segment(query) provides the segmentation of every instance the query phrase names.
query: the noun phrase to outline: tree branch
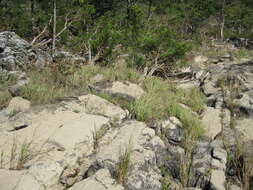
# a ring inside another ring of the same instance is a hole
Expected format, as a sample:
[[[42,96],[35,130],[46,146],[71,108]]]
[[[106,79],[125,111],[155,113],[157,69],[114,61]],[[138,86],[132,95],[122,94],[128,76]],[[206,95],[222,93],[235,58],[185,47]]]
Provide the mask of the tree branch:
[[[45,26],[41,33],[40,33],[32,40],[31,45],[34,45],[37,40],[45,33],[48,27],[51,23],[52,21],[52,17],[51,17],[47,25],[45,25]]]

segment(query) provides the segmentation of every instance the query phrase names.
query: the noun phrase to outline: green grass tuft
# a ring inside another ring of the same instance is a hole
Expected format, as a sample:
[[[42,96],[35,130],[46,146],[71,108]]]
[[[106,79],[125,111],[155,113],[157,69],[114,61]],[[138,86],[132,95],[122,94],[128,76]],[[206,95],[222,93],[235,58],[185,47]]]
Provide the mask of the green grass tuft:
[[[0,73],[0,110],[7,106],[12,97],[10,93],[8,91],[8,87],[15,84],[16,82],[16,78],[5,73]]]
[[[64,74],[60,72],[55,72],[51,68],[47,68],[42,71],[33,71],[29,73],[30,81],[26,86],[22,88],[21,92],[22,96],[32,101],[33,104],[44,104],[55,103],[58,98],[83,94],[88,91],[87,89],[87,85],[94,82],[92,78],[98,74],[102,75],[102,81],[112,81],[119,80],[126,81],[124,80],[133,81],[138,81],[140,78],[140,74],[136,71],[123,65],[119,66],[109,67],[102,67],[89,65],[78,68],[74,73],[68,74]]]
[[[121,154],[120,152],[119,160],[117,165],[116,174],[116,178],[117,182],[123,185],[124,186],[126,185],[131,168],[131,163],[132,151],[132,147],[130,141],[129,144],[126,148]]]
[[[190,129],[199,137],[203,135],[204,131],[202,127],[201,123],[197,117],[193,115],[190,111],[184,108],[180,105],[181,101],[187,99],[185,95],[188,93],[177,90],[174,86],[163,80],[158,78],[153,77],[145,80],[143,85],[147,93],[139,99],[134,102],[130,105],[130,109],[135,116],[136,116],[137,120],[146,121],[153,119],[165,119],[171,116],[177,117],[182,123],[184,128]],[[202,100],[201,98],[201,102],[198,102],[199,105],[194,105],[199,101],[199,96],[187,103],[190,105],[192,105],[193,109],[199,112],[204,109]],[[197,93],[194,89],[191,93]]]

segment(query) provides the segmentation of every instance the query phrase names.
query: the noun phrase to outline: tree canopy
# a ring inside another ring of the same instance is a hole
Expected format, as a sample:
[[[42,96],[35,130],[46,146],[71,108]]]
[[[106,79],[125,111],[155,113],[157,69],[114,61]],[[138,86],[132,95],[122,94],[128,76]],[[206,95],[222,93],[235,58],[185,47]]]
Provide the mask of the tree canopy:
[[[101,61],[108,61],[113,58],[112,52],[116,49],[120,47],[125,51],[132,55],[132,60],[136,66],[141,67],[146,64],[171,64],[181,57],[189,50],[190,46],[186,41],[201,41],[209,39],[209,37],[217,38],[240,37],[253,37],[253,0],[179,0],[22,0],[0,0],[0,31],[7,30],[13,31],[30,41],[39,35],[39,41],[41,41],[53,38],[53,31],[54,1],[56,4],[56,17],[55,24],[57,36],[56,47],[67,47],[81,54],[86,54],[90,56],[94,56],[99,55]],[[52,46],[49,42],[46,46]],[[44,30],[43,35],[39,34]]]

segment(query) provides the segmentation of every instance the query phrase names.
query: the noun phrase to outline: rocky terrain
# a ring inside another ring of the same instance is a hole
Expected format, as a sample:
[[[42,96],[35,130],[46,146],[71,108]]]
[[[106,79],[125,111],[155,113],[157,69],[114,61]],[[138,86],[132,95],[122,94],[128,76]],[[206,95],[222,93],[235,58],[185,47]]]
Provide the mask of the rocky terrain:
[[[226,54],[213,58],[200,55],[195,57],[195,64],[185,73],[187,80],[177,79],[178,88],[186,89],[194,86],[202,90],[207,99],[204,112],[200,114],[191,111],[199,117],[205,129],[204,136],[193,142],[190,137],[179,118],[170,117],[165,120],[155,119],[151,122],[138,121],[132,116],[130,111],[99,96],[100,92],[114,98],[120,98],[126,101],[134,101],[145,95],[145,91],[140,84],[119,81],[89,84],[90,92],[79,96],[69,97],[56,104],[48,105],[33,106],[30,101],[20,97],[20,88],[28,83],[29,79],[23,69],[33,63],[41,68],[49,62],[50,56],[33,49],[29,44],[13,33],[3,31],[0,35],[0,71],[17,77],[17,83],[8,88],[13,97],[6,108],[0,111],[0,190],[59,190],[63,189],[78,190],[196,190],[243,190],[245,183],[249,190],[253,189],[253,77],[253,59],[239,59],[230,54]],[[84,59],[64,52],[58,54],[74,62],[81,63]]]

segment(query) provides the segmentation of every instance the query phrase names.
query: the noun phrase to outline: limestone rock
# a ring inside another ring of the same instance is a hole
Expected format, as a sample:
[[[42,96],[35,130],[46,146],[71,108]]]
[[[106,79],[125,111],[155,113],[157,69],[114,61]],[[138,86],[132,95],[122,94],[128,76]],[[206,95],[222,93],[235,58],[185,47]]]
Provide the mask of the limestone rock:
[[[31,46],[29,43],[22,39],[13,32],[1,32],[0,35],[0,68],[8,70],[19,70],[20,68],[24,68],[30,61],[33,58],[34,54],[31,50]]]
[[[131,148],[132,152],[131,157],[131,163],[132,167],[128,178],[127,185],[128,189],[133,190],[140,190],[144,189],[149,190],[160,190],[161,186],[160,180],[161,176],[158,166],[159,162],[161,162],[162,153],[165,149],[163,142],[156,136],[154,130],[147,128],[145,124],[141,122],[135,121],[126,121],[120,128],[115,138],[105,146],[101,147],[101,151],[97,155],[95,164],[102,168],[108,168],[113,174],[116,170],[120,155],[128,148]]]
[[[243,189],[235,185],[232,185],[228,188],[231,190],[243,190]]]
[[[169,128],[166,130],[166,134],[165,135],[170,143],[174,144],[178,144],[182,141],[184,134],[184,130],[180,127],[175,125],[174,127]]]
[[[119,107],[111,103],[104,99],[94,95],[87,95],[79,97],[79,100],[85,103],[86,108],[86,112],[90,114],[94,114],[103,116],[116,119],[119,120],[121,120],[127,117],[127,112],[123,110]]]
[[[99,93],[102,93],[107,94],[113,97],[124,98],[122,99],[131,100],[129,101],[134,100],[139,98],[144,94],[144,90],[141,87],[136,84],[135,84],[128,82],[124,82],[114,81],[116,82],[102,83],[98,83],[89,86],[91,89]]]
[[[6,110],[8,114],[9,113],[18,112],[23,112],[29,110],[31,105],[30,101],[24,99],[20,97],[15,97],[14,99],[13,97],[9,104]]]
[[[63,166],[62,168],[59,163],[55,162],[51,162],[50,161],[46,162],[39,162],[32,166],[20,179],[18,183],[14,189],[17,190],[25,190],[29,189],[38,190],[55,190],[59,189],[58,184],[59,178],[63,170]]]
[[[4,190],[13,190],[16,185],[20,179],[22,175],[25,172],[21,171],[17,171],[11,170],[0,169],[0,188]]]
[[[16,84],[9,87],[8,90],[13,97],[20,96],[21,94],[21,88],[25,86],[27,84],[28,84],[29,81],[26,79],[22,80],[19,80]]]
[[[203,114],[202,122],[204,126],[206,132],[205,135],[209,137],[213,138],[222,131],[221,117],[221,111],[219,109],[215,109],[209,106]]]
[[[85,63],[86,61],[86,59],[85,58],[78,55],[73,54],[69,52],[61,50],[62,51],[56,51],[54,55],[54,61],[61,62],[67,62],[69,64],[74,64],[78,65],[78,64],[80,65]]]
[[[97,171],[95,175],[80,182],[75,184],[74,186],[69,189],[70,190],[124,190],[124,189],[121,185],[117,184],[115,180],[113,179],[112,178],[110,173],[108,169],[99,169],[101,170]]]
[[[198,64],[202,64],[207,62],[208,61],[208,57],[202,55],[198,55],[194,57],[194,63]]]
[[[211,179],[210,181],[212,185],[211,186],[212,189],[217,190],[226,190],[225,187],[226,177],[224,171],[220,170],[212,170],[211,173]]]
[[[98,130],[105,124],[109,121],[109,119],[102,116],[91,115],[87,114],[83,114],[81,117],[73,121],[65,122],[57,132],[50,140],[60,145],[65,149],[72,149],[79,144],[86,141],[92,143],[93,139],[92,138],[92,131]]]
[[[202,88],[203,88],[204,93],[206,96],[210,96],[214,94],[218,94],[219,90],[220,89],[216,88],[216,83],[215,83],[212,81],[207,81],[209,82],[205,82]]]

